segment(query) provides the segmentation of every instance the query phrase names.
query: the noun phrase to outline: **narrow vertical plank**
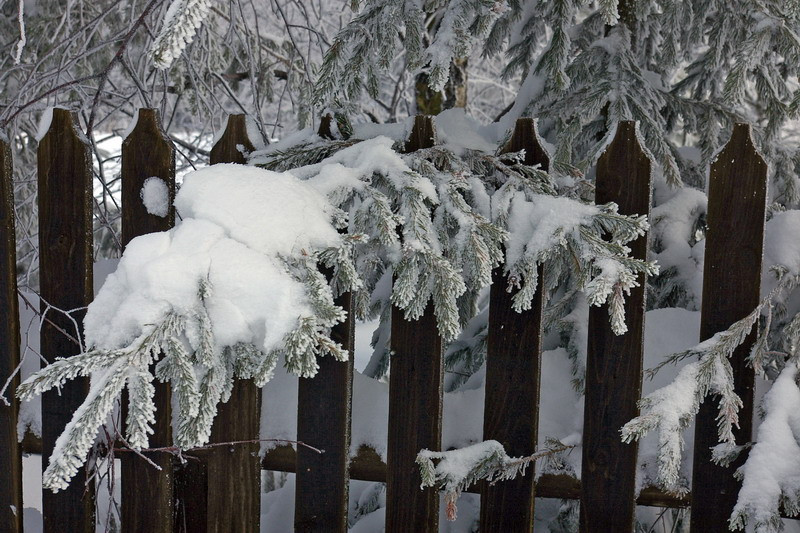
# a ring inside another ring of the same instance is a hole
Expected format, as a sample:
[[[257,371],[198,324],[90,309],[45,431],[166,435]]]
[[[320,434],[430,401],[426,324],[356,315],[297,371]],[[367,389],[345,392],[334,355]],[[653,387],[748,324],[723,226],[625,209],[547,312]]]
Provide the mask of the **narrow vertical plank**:
[[[230,400],[220,406],[211,431],[210,443],[237,442],[233,445],[216,447],[200,453],[189,453],[201,457],[200,461],[189,460],[179,469],[181,478],[176,483],[180,489],[178,499],[177,530],[189,533],[228,533],[255,532],[259,530],[261,470],[258,454],[258,444],[260,420],[260,391],[252,381],[238,380],[234,385]],[[252,145],[247,136],[244,115],[230,115],[225,132],[212,149],[210,163],[244,163],[245,159],[238,147],[252,150]]]
[[[38,150],[38,188],[40,285],[43,313],[47,302],[63,310],[70,310],[88,306],[92,299],[92,182],[90,149],[79,129],[76,116],[65,109],[54,109],[50,128],[40,142]],[[55,493],[45,489],[43,496],[43,520],[45,533],[94,531],[94,486],[87,483],[83,468],[74,478],[66,490]],[[43,394],[42,403],[43,455],[46,459],[51,455],[57,438],[85,398],[89,383],[88,378],[76,378],[61,387],[60,391],[52,390]],[[75,333],[75,328],[72,321],[59,312],[49,311],[41,329],[41,353],[50,363],[57,357],[66,357],[80,352],[79,346],[56,328]],[[84,310],[71,314],[79,326],[81,338]]]
[[[731,139],[712,164],[710,174],[701,323],[701,340],[705,340],[743,318],[757,306],[759,301],[766,203],[767,165],[754,147],[748,124],[735,124]],[[711,460],[710,448],[718,443],[716,416],[718,411],[718,398],[709,396],[701,405],[696,422],[693,464],[691,530],[695,532],[727,531],[727,523],[737,499],[740,484],[732,475],[746,458],[744,454],[727,468],[716,465]],[[730,361],[733,368],[734,390],[744,403],[739,415],[739,427],[734,429],[735,440],[741,444],[751,441],[753,408],[754,370],[745,363],[754,339],[752,335],[734,351]]]
[[[313,378],[299,378],[298,389],[297,440],[326,451],[322,454],[301,446],[297,449],[294,531],[305,533],[346,533],[349,489],[349,458],[353,369],[353,356],[355,321],[352,315],[352,294],[348,292],[337,297],[335,302],[347,312],[346,321],[335,326],[330,334],[332,338],[351,354],[347,362],[341,362],[329,357],[320,358],[318,374]],[[330,138],[331,115],[324,115],[318,132],[320,136]],[[329,279],[333,272],[326,272]]]
[[[617,337],[610,329],[607,305],[590,309],[585,393],[580,530],[586,532],[632,531],[634,522],[637,445],[621,443],[619,430],[625,423],[639,414],[637,403],[641,396],[646,278],[639,276],[639,287],[632,289],[624,304],[628,332]],[[616,202],[620,213],[628,215],[649,215],[651,199],[651,162],[638,143],[634,121],[619,122],[615,138],[597,162],[596,203]],[[629,244],[632,257],[646,259],[647,234]]]
[[[18,366],[20,358],[19,315],[16,276],[16,252],[12,165],[12,159],[9,145],[0,135],[0,311],[0,387],[5,383]],[[0,531],[21,533],[23,525],[22,478],[21,447],[17,440],[17,425],[19,410],[19,402],[15,396],[15,391],[20,382],[18,374],[11,382],[5,394],[10,406],[0,400],[0,447],[3,451],[0,455]]]
[[[353,346],[355,321],[352,317],[352,293],[344,293],[336,299],[336,304],[345,308],[348,314],[347,320],[333,328],[331,337],[351,353],[347,362],[340,362],[330,357],[319,358],[319,370],[316,378],[300,378],[298,393],[298,409],[297,440],[325,451],[321,454],[300,445],[297,451],[295,513],[295,532],[347,532],[350,430],[353,369]]]
[[[124,247],[135,237],[153,232],[166,231],[174,225],[175,211],[172,205],[175,194],[175,148],[162,128],[156,109],[140,109],[135,126],[122,145],[122,243]],[[123,532],[171,532],[173,528],[174,503],[173,492],[172,455],[167,452],[153,452],[144,454],[163,469],[157,470],[138,455],[127,453],[121,455],[122,499],[121,519]],[[149,441],[150,448],[172,446],[170,384],[155,382],[156,420]],[[141,197],[142,185],[149,177],[158,177],[167,184],[169,206],[166,218],[148,213]],[[123,425],[126,414],[127,395],[123,402]]]
[[[420,491],[421,479],[415,460],[420,449],[439,450],[441,446],[443,373],[442,340],[439,334],[432,303],[429,303],[423,315],[416,321],[406,320],[402,311],[393,306],[391,318],[391,357],[387,465],[386,529],[387,533],[412,531],[420,533],[438,531],[438,492],[431,487]],[[434,128],[432,118],[418,115],[404,151],[409,152],[433,146],[434,140]]]
[[[483,439],[498,440],[512,457],[530,455],[536,449],[540,383],[541,349],[541,325],[543,308],[542,287],[543,272],[540,266],[537,291],[530,310],[518,313],[512,309],[513,292],[507,292],[508,282],[501,266],[492,271],[488,331]],[[535,487],[534,472],[529,471],[526,475],[492,485],[484,484],[481,491],[480,531],[504,533],[511,531],[533,532]],[[549,167],[549,157],[537,138],[533,118],[522,118],[516,121],[515,130],[506,151],[516,152],[525,149],[525,165],[539,165],[546,171]]]

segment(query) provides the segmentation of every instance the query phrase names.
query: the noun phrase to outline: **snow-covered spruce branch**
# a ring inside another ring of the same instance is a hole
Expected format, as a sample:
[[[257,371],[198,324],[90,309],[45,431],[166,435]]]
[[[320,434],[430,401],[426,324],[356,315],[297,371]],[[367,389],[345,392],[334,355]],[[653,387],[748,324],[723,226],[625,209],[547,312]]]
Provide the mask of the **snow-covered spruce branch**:
[[[743,481],[737,501],[729,521],[730,530],[743,530],[747,526],[757,533],[776,533],[783,530],[781,508],[787,516],[797,516],[800,512],[800,483],[800,447],[797,436],[800,432],[800,390],[797,383],[798,362],[796,355],[786,366],[764,398],[763,407],[767,414],[758,429],[757,440],[750,451],[744,465],[737,470],[736,476]]]
[[[549,272],[546,293],[550,293],[566,272],[571,272],[576,278],[577,288],[585,293],[591,306],[608,304],[611,326],[615,334],[625,334],[624,297],[634,287],[639,285],[638,278],[639,274],[654,275],[659,271],[655,263],[632,258],[627,243],[644,235],[649,227],[645,216],[625,216],[618,213],[616,204],[588,205],[569,198],[527,193],[510,182],[501,187],[493,198],[493,217],[513,235],[506,246],[505,268],[512,286],[520,289],[513,297],[513,308],[518,311],[529,309],[536,291],[538,279],[538,266],[544,264]]]
[[[110,275],[88,310],[85,321],[87,352],[57,361],[28,378],[18,389],[19,398],[26,400],[78,376],[92,376],[90,392],[58,440],[44,475],[44,486],[55,491],[63,489],[85,461],[100,426],[106,422],[124,387],[130,391],[126,438],[132,449],[146,449],[155,414],[153,379],[170,383],[177,407],[173,431],[175,444],[181,451],[207,444],[219,403],[228,401],[235,379],[252,379],[261,387],[270,379],[280,359],[290,371],[309,378],[319,369],[315,357],[327,354],[344,361],[349,354],[329,336],[331,328],[345,317],[319,267],[324,262],[336,272],[338,290],[352,290],[361,284],[352,261],[353,242],[363,240],[362,235],[343,237],[337,230],[342,214],[315,189],[289,175],[233,165],[218,165],[187,175],[175,203],[185,218],[174,229],[134,239],[127,247],[116,272]]]
[[[293,169],[293,173],[325,193],[335,205],[351,212],[350,231],[366,235],[368,239],[353,244],[357,269],[365,284],[356,294],[356,314],[363,317],[371,313],[369,301],[379,279],[391,268],[395,279],[389,301],[403,310],[409,319],[417,319],[431,301],[442,336],[449,340],[458,333],[465,322],[475,314],[474,300],[478,290],[489,283],[491,270],[500,264],[502,258],[501,245],[506,236],[472,200],[473,176],[462,162],[458,162],[464,173],[453,173],[441,154],[441,150],[430,149],[402,155],[395,150],[394,142],[384,136],[362,141],[326,141],[312,135],[312,141],[302,141],[293,146],[268,149],[252,161],[258,165],[279,168],[288,153],[296,161],[305,160],[314,163]],[[321,154],[331,154],[320,161]]]
[[[736,348],[742,344],[757,324],[762,313],[771,314],[771,309],[778,295],[795,284],[793,276],[785,276],[751,313],[733,324],[725,331],[718,332],[711,337],[688,350],[671,355],[649,372],[651,376],[665,365],[677,363],[689,358],[696,359],[682,367],[673,382],[655,391],[640,401],[639,405],[644,413],[624,425],[620,433],[624,442],[638,440],[651,431],[657,430],[659,442],[657,480],[668,492],[685,493],[687,488],[680,483],[679,471],[684,444],[683,433],[699,410],[701,402],[711,393],[719,397],[717,422],[720,445],[715,451],[715,457],[718,462],[729,460],[736,447],[733,431],[734,426],[738,426],[738,412],[743,403],[734,391],[733,372],[729,359]],[[760,369],[767,356],[767,344],[764,338],[770,331],[760,331],[748,358],[748,363]],[[791,336],[797,320],[793,320],[783,329],[786,335]]]
[[[150,50],[155,68],[164,69],[169,68],[173,62],[193,40],[196,33],[205,19],[209,15],[211,0],[172,0],[162,23],[161,30],[157,36]]]
[[[486,480],[490,483],[513,479],[518,475],[523,475],[530,464],[540,459],[571,449],[575,445],[566,445],[555,439],[547,439],[544,449],[525,457],[510,457],[498,441],[489,440],[459,449],[441,452],[423,450],[418,453],[416,462],[419,466],[422,480],[421,488],[437,486],[445,492],[446,512],[448,520],[455,520],[457,511],[456,503],[462,492],[478,481]]]

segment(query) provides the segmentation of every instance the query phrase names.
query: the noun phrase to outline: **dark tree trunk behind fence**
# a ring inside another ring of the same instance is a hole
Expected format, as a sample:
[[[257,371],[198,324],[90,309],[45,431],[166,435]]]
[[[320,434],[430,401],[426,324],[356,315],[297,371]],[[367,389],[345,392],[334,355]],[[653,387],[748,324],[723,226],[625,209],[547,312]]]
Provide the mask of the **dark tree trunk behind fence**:
[[[641,394],[646,278],[639,276],[639,287],[634,288],[626,298],[624,308],[628,332],[618,336],[611,331],[608,305],[591,308],[589,318],[589,338],[586,369],[580,530],[596,533],[632,531],[634,524],[637,445],[622,443],[619,430],[625,423],[639,414],[637,403]],[[618,123],[616,137],[597,162],[596,203],[616,202],[620,213],[627,215],[649,215],[651,196],[651,162],[638,143],[635,123],[627,121]],[[630,244],[632,257],[645,260],[647,249],[646,234]]]
[[[748,315],[759,304],[766,199],[767,165],[757,152],[750,137],[750,125],[736,123],[730,141],[712,164],[710,174],[701,323],[700,340],[707,339]],[[696,421],[692,485],[691,530],[695,532],[724,531],[737,499],[740,484],[732,475],[746,458],[745,454],[727,468],[712,463],[710,448],[718,443],[717,423],[718,397],[710,396],[702,403]],[[752,333],[734,352],[731,359],[736,394],[742,399],[744,405],[739,413],[739,428],[734,430],[737,444],[745,444],[751,440],[753,407],[754,370],[746,363],[754,338]]]
[[[423,314],[417,321],[406,320],[402,311],[393,305],[391,319],[391,355],[387,460],[387,488],[386,529],[388,533],[413,531],[418,533],[438,531],[438,492],[431,487],[420,491],[421,477],[415,459],[421,449],[439,450],[441,446],[443,374],[442,340],[439,335],[431,301]],[[418,115],[404,151],[409,152],[433,146],[434,128],[432,118]]]
[[[135,237],[153,232],[166,231],[174,225],[175,211],[173,205],[175,193],[175,149],[168,137],[163,131],[156,110],[150,109],[140,109],[135,127],[122,144],[122,243],[124,247]],[[173,517],[175,510],[173,492],[172,454],[166,452],[144,452],[148,458],[162,468],[161,472],[134,453],[121,454],[122,497],[122,532],[171,532],[173,528]],[[156,420],[148,443],[151,448],[172,446],[170,384],[155,381]],[[164,180],[168,191],[168,206],[167,215],[163,217],[148,213],[141,196],[144,183],[150,176]],[[123,400],[123,425],[127,408],[127,393]]]
[[[220,405],[212,427],[210,443],[238,443],[189,453],[202,457],[201,461],[189,461],[180,468],[176,484],[178,488],[178,512],[176,523],[177,530],[189,533],[234,533],[255,532],[259,530],[261,472],[258,454],[258,444],[260,420],[260,391],[251,380],[236,380],[229,402]],[[244,157],[239,149],[252,150],[253,146],[247,136],[244,115],[230,115],[224,134],[211,150],[211,164],[226,163],[245,163]]]
[[[16,249],[11,151],[8,143],[0,137],[0,388],[16,370],[20,360],[19,315],[16,276]],[[16,399],[15,392],[19,382],[19,374],[12,380],[4,395],[10,406],[0,401],[0,457],[0,532],[21,532],[23,523],[22,478],[21,447],[17,440],[17,426],[20,402]]]
[[[343,533],[347,532],[347,520],[349,485],[349,452],[350,442],[355,320],[353,316],[352,294],[348,292],[337,297],[335,303],[347,311],[346,321],[335,326],[330,334],[332,338],[351,354],[347,362],[337,361],[330,356],[318,358],[319,370],[315,378],[300,378],[298,386],[297,439],[325,452],[321,454],[299,445],[296,456],[295,532]],[[322,137],[331,138],[331,116],[327,115],[322,118],[318,134]],[[324,268],[329,280],[333,273]]]
[[[483,438],[496,440],[503,445],[507,453],[513,456],[530,455],[536,449],[540,383],[542,299],[543,272],[540,266],[537,291],[530,310],[518,313],[512,309],[513,292],[507,291],[508,281],[502,266],[492,272],[488,330]],[[480,531],[504,533],[511,531],[522,532],[533,530],[535,485],[533,464],[525,475],[492,485],[484,484],[481,493]],[[525,165],[539,165],[546,171],[549,166],[549,157],[537,139],[533,118],[517,119],[515,130],[506,151],[516,152],[525,149]]]
[[[76,116],[64,109],[54,109],[50,128],[40,142],[38,150],[38,188],[41,309],[46,315],[41,331],[41,353],[50,363],[57,357],[66,357],[81,352],[77,341],[83,334],[83,310],[71,313],[72,321],[60,311],[48,307],[48,303],[64,311],[85,307],[92,301],[92,180],[90,151],[79,129]],[[67,489],[54,494],[48,490],[43,491],[44,533],[94,532],[94,486],[87,482],[83,467],[73,479]],[[53,450],[56,440],[85,398],[88,388],[88,378],[76,378],[62,386],[60,391],[54,390],[44,393],[42,400],[43,468]]]

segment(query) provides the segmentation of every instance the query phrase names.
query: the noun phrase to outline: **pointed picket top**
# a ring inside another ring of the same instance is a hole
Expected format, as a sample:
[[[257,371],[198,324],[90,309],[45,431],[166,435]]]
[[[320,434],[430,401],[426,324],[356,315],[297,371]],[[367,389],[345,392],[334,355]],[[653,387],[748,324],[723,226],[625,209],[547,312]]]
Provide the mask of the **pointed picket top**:
[[[86,170],[91,170],[91,155],[89,143],[80,126],[77,113],[64,108],[57,107],[48,111],[49,121],[39,126],[47,129],[41,130],[38,150],[40,154],[44,152],[53,158],[63,161],[70,157],[74,164],[82,164]],[[51,152],[53,145],[57,145],[60,154]],[[39,168],[40,174],[43,169]]]
[[[530,166],[539,165],[541,169],[547,171],[550,164],[550,157],[546,149],[544,149],[542,141],[538,133],[535,120],[529,117],[518,118],[515,124],[514,132],[507,144],[504,151],[512,153],[525,150],[524,164]]]
[[[644,197],[644,190],[650,188],[651,163],[650,158],[639,142],[638,126],[635,121],[623,121],[618,123],[614,137],[599,158],[597,164],[597,176],[596,203],[600,204],[615,201],[620,207],[620,213],[628,215],[645,214],[649,208],[650,202],[650,192]],[[624,194],[631,199],[638,198],[634,211],[629,211],[619,203],[619,194]]]
[[[404,149],[404,153],[410,153],[419,150],[433,147],[435,144],[435,129],[433,119],[430,115],[416,115],[413,126],[408,139],[405,144]]]
[[[524,456],[537,447],[541,364],[543,293],[544,269],[539,265],[537,291],[528,310],[518,313],[513,310],[512,303],[515,291],[507,292],[509,284],[502,266],[493,269],[488,322],[485,386],[486,394],[484,406],[483,439],[498,440],[510,455]],[[535,507],[536,482],[534,472],[529,472],[524,476],[495,484],[482,484],[480,506],[480,532],[532,531]],[[516,121],[514,132],[503,152],[525,151],[524,164],[531,166],[537,165],[543,170],[549,170],[550,159],[537,134],[535,122],[532,118],[521,118]]]
[[[0,135],[0,307],[3,311],[0,315],[0,383],[4,383],[12,375],[19,363],[20,351],[19,322],[16,276],[16,254],[13,185],[10,146]],[[17,437],[17,426],[19,410],[19,400],[14,397],[13,392],[19,384],[19,376],[15,376],[5,394],[10,405],[0,402],[0,449],[4,450],[0,457],[0,524],[6,524],[4,531],[21,533],[23,529],[22,516],[23,503],[22,496],[22,474],[21,449]]]
[[[158,112],[153,109],[139,109],[122,144],[122,243],[125,247],[133,238],[153,232],[165,231],[174,226],[175,210],[173,205],[175,193],[175,147],[162,128]],[[174,494],[172,461],[171,454],[163,452],[148,453],[148,459],[159,466],[160,470],[154,468],[140,456],[135,454],[122,454],[121,463],[122,491],[126,496],[121,505],[121,515],[124,531],[171,531],[173,527]],[[170,386],[165,383],[154,383],[155,392],[154,401],[156,409],[153,433],[149,440],[150,446],[155,448],[172,446]],[[152,178],[161,179],[166,186],[167,202],[164,216],[150,213],[145,204],[142,194],[145,183]],[[123,399],[122,416],[123,424],[127,417],[127,401]]]
[[[628,331],[618,336],[610,329],[607,304],[589,310],[589,336],[586,361],[585,403],[592,406],[591,416],[584,417],[582,461],[580,530],[584,532],[631,531],[634,525],[637,465],[637,445],[622,443],[618,428],[639,414],[638,403],[641,396],[644,344],[646,276],[640,274],[638,287],[633,288],[625,299],[624,309]],[[622,215],[649,215],[652,194],[651,160],[640,144],[635,121],[619,122],[612,141],[598,160],[595,184],[595,204],[616,203]],[[643,260],[647,257],[647,234],[629,243],[632,257]]]
[[[175,195],[175,148],[167,134],[163,131],[158,113],[155,109],[144,108],[137,111],[136,121],[122,145],[122,243],[125,247],[130,240],[138,236],[153,232],[165,231],[174,226],[175,212],[173,204]],[[159,178],[166,184],[168,199],[166,216],[149,213],[141,196],[144,182],[152,177]]]
[[[391,314],[391,369],[389,387],[389,407],[387,445],[387,475],[385,529],[387,533],[411,531],[436,531],[439,513],[439,494],[432,488],[420,490],[421,477],[415,460],[420,449],[440,450],[442,429],[443,359],[442,340],[437,327],[433,303],[429,301],[422,316],[416,321],[407,320],[400,309],[393,304]],[[431,116],[416,116],[410,136],[404,147],[404,153],[432,147],[435,143],[435,127]]]
[[[332,125],[333,119],[332,115],[328,113],[321,118],[319,127],[317,132],[320,137],[330,140],[334,139],[334,136],[332,132]]]
[[[746,180],[758,189],[763,189],[766,196],[767,165],[764,159],[755,146],[752,138],[751,126],[746,123],[735,123],[731,137],[722,150],[718,152],[711,165],[709,184],[709,195],[714,182],[732,180]],[[733,188],[748,197],[756,192],[755,190],[749,191],[738,182]]]
[[[52,109],[52,118],[38,145],[38,192],[40,291],[42,301],[64,310],[78,310],[67,317],[60,313],[50,314],[48,321],[42,323],[40,334],[41,355],[47,360],[75,355],[82,349],[61,331],[75,331],[75,322],[79,325],[78,335],[82,336],[83,309],[93,300],[93,240],[91,151],[85,136],[79,128],[76,114],[64,109]],[[94,531],[94,487],[83,482],[86,471],[82,467],[66,490],[55,493],[44,491],[42,495],[44,532],[67,531]],[[55,390],[47,391],[42,396],[42,456],[49,457],[61,432],[85,399],[89,384],[88,378],[78,378]]]
[[[246,115],[242,114],[233,114],[228,117],[227,123],[223,134],[214,145],[210,154],[210,164],[225,163],[229,163],[246,164],[246,159],[242,151],[249,153],[255,149],[247,133]]]
[[[756,307],[760,299],[760,289],[767,193],[767,165],[755,147],[748,124],[735,124],[730,141],[717,155],[711,166],[708,190],[707,229],[705,245],[700,341],[705,340],[743,318]],[[718,405],[716,397],[708,397],[700,406],[696,424],[693,465],[691,526],[693,531],[720,531],[726,529],[741,485],[734,477],[734,473],[744,460],[744,454],[727,468],[712,462],[710,449],[718,443],[717,424]],[[733,353],[730,359],[733,375],[735,393],[741,398],[743,405],[739,412],[739,426],[733,431],[737,442],[751,441],[755,378],[754,370],[747,362],[753,339],[752,333]]]

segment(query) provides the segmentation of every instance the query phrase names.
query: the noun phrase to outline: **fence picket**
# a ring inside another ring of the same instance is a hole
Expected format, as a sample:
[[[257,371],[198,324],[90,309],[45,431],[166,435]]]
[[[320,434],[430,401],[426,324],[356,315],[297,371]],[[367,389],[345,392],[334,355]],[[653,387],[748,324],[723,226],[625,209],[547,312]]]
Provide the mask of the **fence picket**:
[[[19,365],[20,357],[19,315],[16,276],[16,248],[13,191],[12,158],[9,144],[0,137],[0,310],[4,311],[0,317],[0,388],[5,383]],[[19,402],[14,395],[19,382],[19,374],[10,383],[5,395],[10,405],[0,401],[0,449],[5,450],[0,456],[0,531],[22,533],[22,515],[23,511],[21,447],[17,439],[17,425],[19,410]]]
[[[277,448],[264,459],[264,468],[296,472],[295,531],[347,531],[348,478],[387,482],[386,531],[438,531],[439,495],[435,489],[422,490],[415,458],[421,448],[441,448],[443,351],[431,302],[420,320],[408,322],[397,308],[392,309],[387,463],[367,447],[349,462],[353,362],[321,358],[318,379],[300,379],[298,395],[298,439],[326,451],[321,455],[308,449]],[[534,484],[534,473],[495,485],[475,484],[466,491],[481,491],[481,531],[532,531],[535,496],[581,499],[580,531],[632,531],[635,507],[636,446],[620,442],[619,427],[638,414],[643,356],[645,279],[624,304],[629,333],[616,337],[610,330],[607,307],[590,309],[587,355],[582,479],[547,474]],[[122,531],[239,532],[259,530],[261,463],[257,456],[260,419],[260,392],[252,382],[238,381],[228,403],[221,405],[212,429],[211,442],[235,444],[188,452],[188,462],[178,465],[167,452],[148,454],[163,470],[159,472],[133,454],[122,454]],[[49,360],[78,353],[84,310],[67,317],[60,311],[85,308],[92,299],[92,179],[90,150],[73,113],[57,108],[38,149],[40,282],[43,313],[40,353]],[[768,167],[753,145],[748,124],[736,124],[730,141],[711,166],[701,329],[704,340],[748,314],[759,302]],[[492,273],[488,334],[484,438],[499,440],[511,455],[525,455],[537,448],[543,274],[531,311],[514,313],[502,267]],[[154,110],[144,109],[122,147],[122,243],[149,232],[166,230],[174,225],[175,151]],[[638,504],[685,508],[692,498],[692,531],[724,531],[740,486],[732,476],[746,454],[726,469],[711,463],[709,447],[717,443],[717,400],[711,397],[701,407],[697,420],[691,496],[679,498],[648,487],[638,495]],[[635,122],[622,122],[597,166],[596,203],[617,202],[621,214],[648,214],[651,203],[650,162],[637,140]],[[18,366],[20,350],[11,157],[8,143],[0,140],[0,333],[0,385]],[[0,406],[0,531],[22,532],[22,450],[15,437],[19,403]],[[44,532],[94,532],[94,483],[79,473],[65,492],[43,494]],[[47,458],[61,432],[85,397],[89,380],[78,378],[42,397],[43,457]],[[746,363],[753,335],[731,357],[736,393],[743,399],[736,442],[751,440],[754,374]],[[230,116],[223,135],[211,150],[211,163],[245,163],[245,153],[252,150],[243,114]],[[507,151],[525,150],[525,164],[550,165],[530,119],[519,119]],[[168,183],[170,210],[165,218],[149,215],[139,197],[145,178],[157,175]],[[151,447],[172,445],[169,386],[156,385],[157,419]],[[434,125],[430,117],[418,116],[404,152],[433,147]],[[348,321],[334,328],[331,336],[352,353],[354,338],[350,293],[336,299],[348,312]],[[631,243],[633,257],[646,258],[646,235]],[[326,117],[318,134],[330,136],[330,117]],[[10,400],[20,378],[13,379],[6,394]]]
[[[39,260],[41,309],[49,320],[41,324],[41,353],[48,361],[80,353],[80,346],[74,341],[83,335],[82,323],[85,311],[71,313],[74,322],[57,310],[48,309],[48,304],[65,311],[86,307],[93,299],[92,278],[93,269],[92,256],[92,178],[90,149],[77,123],[77,116],[67,110],[55,108],[52,113],[50,128],[40,141],[38,151]],[[87,483],[83,468],[73,479],[66,490],[55,493],[48,490],[43,491],[43,521],[45,533],[94,532],[94,488],[92,483]],[[53,450],[56,440],[86,396],[89,378],[76,378],[56,390],[47,391],[42,397],[43,467]],[[71,333],[73,338],[68,338],[59,328]]]
[[[637,445],[621,443],[619,431],[625,423],[639,414],[637,403],[641,395],[644,346],[645,278],[640,275],[638,287],[634,288],[626,298],[624,307],[628,333],[617,336],[610,330],[608,305],[591,308],[589,316],[589,338],[586,368],[580,528],[582,532],[632,531],[634,522]],[[622,215],[649,214],[651,198],[651,162],[638,143],[635,122],[625,121],[618,124],[615,138],[597,162],[596,203],[616,202]],[[647,234],[630,243],[632,257],[646,259],[648,241]]]
[[[700,336],[702,341],[746,316],[758,305],[760,294],[761,268],[766,204],[767,164],[754,147],[750,134],[750,125],[736,123],[730,140],[711,165],[709,191]],[[693,469],[691,531],[724,531],[738,496],[740,483],[732,476],[746,458],[745,452],[727,468],[712,463],[710,447],[718,444],[717,425],[718,399],[710,396],[701,405],[696,421]],[[735,385],[734,390],[744,403],[739,412],[739,428],[733,428],[737,443],[750,442],[752,430],[754,371],[746,363],[754,338],[752,333],[743,344],[736,349],[730,359]]]
[[[513,293],[507,292],[508,282],[502,266],[492,272],[488,329],[483,439],[498,440],[510,455],[523,456],[532,454],[537,445],[541,353],[542,289],[543,272],[540,266],[537,291],[530,310],[518,313],[512,309]],[[484,532],[533,531],[535,485],[533,465],[526,475],[497,484],[484,484],[481,491],[480,531]],[[539,164],[546,171],[549,166],[549,157],[537,138],[533,118],[522,118],[516,121],[515,131],[505,151],[516,152],[525,149],[525,165]]]
[[[139,109],[136,125],[122,144],[122,243],[124,247],[135,237],[153,232],[166,231],[174,225],[175,211],[172,204],[175,196],[175,148],[162,129],[157,111],[153,109]],[[122,498],[121,515],[123,532],[151,531],[156,532],[170,532],[173,528],[174,501],[173,494],[172,454],[165,452],[153,452],[144,454],[163,469],[159,471],[136,454],[126,453],[121,455]],[[155,394],[156,418],[149,444],[151,448],[172,446],[170,388],[168,383],[154,382]],[[167,185],[169,205],[166,217],[150,214],[142,201],[141,193],[144,182],[151,177],[161,178]],[[123,407],[127,407],[127,400],[123,399]],[[123,408],[123,424],[126,415]]]
[[[234,445],[215,447],[195,454],[202,457],[202,461],[188,461],[182,469],[182,477],[176,481],[180,500],[177,528],[185,532],[233,533],[259,531],[261,474],[257,440],[259,436],[260,418],[260,391],[251,380],[238,380],[234,385],[229,402],[219,405],[219,410],[212,427],[210,443],[238,442]],[[224,133],[212,149],[210,163],[244,163],[245,159],[239,147],[252,151],[253,145],[247,137],[245,115],[230,115]]]
[[[246,122],[246,116],[243,114],[231,114],[228,119],[223,135],[217,141],[212,148],[210,154],[210,164],[227,163],[246,164],[246,159],[243,151],[248,153],[253,151],[254,147],[248,136]]]
[[[386,529],[388,533],[413,531],[421,533],[438,530],[438,492],[431,487],[420,491],[421,478],[415,459],[420,449],[440,450],[441,445],[443,374],[442,340],[438,331],[432,303],[429,303],[423,315],[416,321],[406,320],[402,311],[393,305],[391,319],[391,357],[387,459]],[[418,115],[404,151],[409,152],[430,147],[434,145],[434,126],[431,117]]]
[[[318,359],[319,369],[315,378],[298,378],[297,440],[325,451],[323,455],[303,446],[298,447],[296,458],[295,532],[346,532],[349,488],[349,457],[353,376],[353,347],[355,331],[355,321],[352,315],[352,293],[347,292],[337,297],[335,302],[347,312],[346,321],[337,325],[332,329],[331,338],[342,345],[351,355],[348,361],[340,362],[328,356]],[[322,120],[319,131],[320,136],[330,136],[331,115],[326,115]]]

